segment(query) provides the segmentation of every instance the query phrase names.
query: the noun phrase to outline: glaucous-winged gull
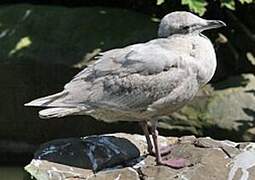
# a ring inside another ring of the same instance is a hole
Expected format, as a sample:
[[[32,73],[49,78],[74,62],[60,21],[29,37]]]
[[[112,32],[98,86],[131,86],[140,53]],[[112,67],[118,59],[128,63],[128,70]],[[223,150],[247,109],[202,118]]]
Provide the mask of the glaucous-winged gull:
[[[217,20],[206,20],[188,12],[172,12],[164,17],[160,23],[157,38],[147,42],[136,44],[121,48],[109,50],[100,54],[97,61],[83,70],[74,77],[70,82],[66,84],[62,92],[52,95],[34,100],[24,105],[27,106],[40,106],[49,108],[39,112],[39,117],[44,118],[62,117],[69,115],[89,115],[101,120],[108,122],[123,121],[136,121],[140,122],[146,137],[149,152],[153,154],[153,146],[148,132],[147,122],[151,122],[151,132],[156,155],[156,163],[178,168],[185,164],[183,159],[167,160],[163,160],[158,143],[157,121],[163,116],[169,115],[184,105],[194,97],[199,89],[209,81],[214,74],[216,67],[216,55],[212,44],[208,38],[200,33],[205,30],[225,26],[224,22]]]

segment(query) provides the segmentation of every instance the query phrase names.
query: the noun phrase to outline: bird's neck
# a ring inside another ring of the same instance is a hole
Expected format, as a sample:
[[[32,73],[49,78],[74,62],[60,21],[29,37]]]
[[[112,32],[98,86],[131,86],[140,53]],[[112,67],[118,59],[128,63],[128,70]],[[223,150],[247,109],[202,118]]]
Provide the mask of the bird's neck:
[[[203,85],[210,81],[214,74],[216,69],[216,57],[215,53],[214,48],[210,40],[204,35],[200,33],[196,33],[198,34],[176,34],[169,37],[167,38],[172,39],[172,38],[176,41],[178,41],[179,46],[175,47],[175,49],[176,49],[182,53],[186,54],[186,55],[191,57],[189,61],[193,61],[190,63],[194,64],[197,68],[197,73],[199,84]],[[186,62],[189,63],[191,62]]]
[[[212,78],[216,70],[217,63],[215,51],[213,45],[208,37],[200,33],[195,37],[193,38],[193,42],[195,45],[196,53],[194,53],[197,61],[199,61],[198,64],[202,67],[199,69],[198,76],[199,81],[200,79],[200,84],[203,85],[210,81]]]

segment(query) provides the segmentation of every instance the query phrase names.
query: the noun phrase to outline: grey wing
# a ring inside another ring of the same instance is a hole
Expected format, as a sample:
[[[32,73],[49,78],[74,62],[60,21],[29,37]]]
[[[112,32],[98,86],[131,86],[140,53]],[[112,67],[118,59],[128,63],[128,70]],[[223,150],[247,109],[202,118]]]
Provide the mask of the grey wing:
[[[82,71],[77,74],[70,83],[67,84],[66,87],[74,82],[74,81],[83,79],[91,81],[97,78],[111,74],[118,74],[122,76],[127,75],[134,73],[139,73],[144,75],[147,74],[153,74],[161,72],[165,68],[169,68],[169,66],[176,65],[181,57],[173,51],[169,51],[160,45],[166,40],[162,39],[156,39],[146,43],[142,43],[128,46],[124,48],[115,49],[107,51],[103,53],[96,57],[97,61],[93,64],[90,65]]]
[[[117,108],[125,110],[128,109],[138,110],[145,109],[158,100],[166,96],[174,89],[181,84],[184,79],[188,76],[188,73],[184,67],[182,61],[183,57],[173,51],[164,48],[160,46],[160,43],[151,42],[144,44],[139,44],[120,49],[112,50],[103,54],[98,61],[81,72],[69,83],[65,86],[65,90],[69,92],[69,98],[65,98],[65,102],[70,104],[85,105],[96,107]]]
[[[156,74],[144,76],[139,74],[133,74],[129,76],[125,77],[113,76],[103,82],[104,86],[104,92],[102,97],[99,102],[106,105],[110,107],[115,107],[119,108],[123,110],[127,110],[138,111],[145,110],[151,105],[158,101],[160,99],[165,97],[171,93],[174,89],[181,85],[181,84],[188,75],[185,71],[177,68],[173,68],[169,71]]]
[[[177,53],[173,50],[165,48],[161,44],[166,40],[158,39],[146,43],[129,46],[125,48],[111,50],[103,53],[97,62],[89,66],[74,77],[74,79],[65,85],[64,91],[55,95],[42,98],[28,103],[28,105],[56,107],[86,107],[87,109],[91,109],[99,107],[137,110],[145,109],[159,100],[165,97],[180,85],[190,74],[185,65],[186,54],[181,54]]]

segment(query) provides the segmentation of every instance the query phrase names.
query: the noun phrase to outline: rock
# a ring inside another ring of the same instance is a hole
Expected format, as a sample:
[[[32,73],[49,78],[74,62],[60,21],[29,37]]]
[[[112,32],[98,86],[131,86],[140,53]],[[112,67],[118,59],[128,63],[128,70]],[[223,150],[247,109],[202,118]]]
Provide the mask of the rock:
[[[178,113],[174,113],[170,119],[163,119],[159,125],[164,128],[179,132],[183,132],[191,134],[195,134],[201,136],[209,136],[220,139],[228,139],[242,141],[250,141],[255,140],[254,126],[255,108],[255,97],[254,93],[255,81],[255,76],[252,74],[243,74],[243,75],[231,77],[221,82],[206,86],[191,103],[181,109]]]
[[[53,163],[48,161],[40,160],[32,160],[30,164],[24,168],[31,174],[33,174],[36,179],[41,180],[45,180],[52,179],[50,180],[60,179],[77,180],[77,179],[98,180],[104,179],[105,180],[121,179],[132,180],[138,180],[139,176],[137,172],[133,169],[129,167],[120,169],[110,170],[98,172],[97,174],[94,174],[92,170],[78,168],[76,167],[64,165],[57,163]]]
[[[195,180],[199,179],[208,180],[222,180],[251,179],[255,179],[255,144],[247,142],[245,143],[237,143],[230,141],[221,141],[212,139],[208,137],[204,138],[197,138],[194,136],[186,136],[178,138],[174,137],[166,137],[160,136],[161,143],[172,146],[172,151],[165,158],[176,158],[181,157],[187,159],[189,163],[187,167],[176,169],[164,166],[156,166],[155,161],[155,157],[149,155],[145,150],[145,138],[141,135],[134,135],[121,133],[96,136],[92,136],[84,138],[72,138],[56,140],[45,144],[36,152],[35,157],[25,168],[30,174],[39,180],[50,179],[85,179],[92,180],[103,179],[110,180],[114,179],[131,180],[136,180],[140,179],[147,180],[172,180],[176,179]],[[80,164],[88,164],[92,162],[99,162],[100,159],[103,163],[99,171],[94,171],[93,166],[84,166],[81,168]],[[52,148],[49,152],[50,147],[61,147],[57,148],[59,153],[52,153],[56,148]],[[76,158],[71,158],[68,154],[75,152]],[[51,154],[40,159],[39,156],[45,154]],[[57,162],[53,159],[59,159],[60,155],[63,158]],[[92,150],[84,152],[82,151],[87,148]],[[140,151],[135,154],[133,148]],[[123,158],[119,152],[125,152]],[[96,151],[96,149],[102,149],[102,151]],[[78,158],[81,162],[77,164]],[[108,161],[104,161],[106,156]],[[88,156],[92,158],[83,158]],[[232,152],[232,156],[228,155]],[[114,149],[118,151],[113,152]],[[64,152],[62,155],[58,154]]]
[[[204,148],[202,149],[196,148],[192,148],[188,146],[183,146],[182,149],[187,151],[180,153],[184,156],[189,150],[190,157],[187,157],[192,160],[194,164],[193,164],[186,168],[179,170],[175,170],[168,167],[162,166],[145,166],[140,169],[145,178],[143,179],[150,180],[156,179],[163,180],[167,179],[171,180],[178,179],[197,180],[199,179],[208,180],[212,177],[219,180],[227,179],[228,168],[226,166],[230,161],[224,157],[227,155],[222,151],[217,149],[211,149],[213,148],[208,149]]]
[[[39,160],[33,159],[30,164],[25,167],[26,172],[27,171],[37,179],[40,180],[44,180],[53,179],[51,180],[60,179],[76,178],[79,179],[86,179],[86,177],[92,176],[94,175],[92,170],[78,168],[76,167],[64,165],[57,163],[52,162],[44,160]]]
[[[187,178],[194,179],[194,180],[197,179],[227,179],[229,170],[227,166],[230,161],[231,160],[226,158],[226,154],[221,150],[217,149],[209,149],[202,154],[201,161],[198,163],[200,164],[196,169],[195,167],[192,173],[192,171],[184,173],[183,172],[183,176],[186,176]],[[202,165],[206,164],[205,165],[205,166]]]
[[[160,180],[175,179],[177,171],[164,166],[145,166],[140,169],[140,173],[141,173],[144,180]]]
[[[103,171],[98,173],[93,176],[92,176],[87,180],[116,180],[120,179],[127,180],[139,180],[139,176],[138,172],[133,169],[133,168],[128,167],[126,168],[111,170]]]
[[[235,179],[233,178],[240,179],[253,179],[255,178],[251,176],[255,174],[254,172],[255,168],[255,143],[251,143],[246,146],[245,147],[241,153],[234,157],[233,161],[231,163],[231,167],[228,178],[231,179]],[[241,173],[240,171],[241,169]]]
[[[69,165],[81,168],[90,169],[96,171],[117,165],[136,158],[140,156],[139,150],[136,147],[136,146],[127,139],[111,136],[91,136],[84,138],[73,138],[54,140],[42,145],[39,149],[35,154],[34,159],[46,160],[62,164]]]

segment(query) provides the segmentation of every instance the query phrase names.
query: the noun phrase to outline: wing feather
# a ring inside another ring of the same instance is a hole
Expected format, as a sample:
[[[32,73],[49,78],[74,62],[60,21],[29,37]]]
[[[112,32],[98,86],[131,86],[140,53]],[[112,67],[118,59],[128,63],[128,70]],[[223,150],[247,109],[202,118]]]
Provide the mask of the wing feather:
[[[157,39],[148,42],[129,46],[121,49],[114,49],[101,54],[98,61],[86,68],[75,76],[65,87],[64,91],[68,93],[61,99],[60,104],[65,104],[79,106],[92,106],[95,108],[102,106],[110,108],[117,108],[137,110],[145,109],[156,101],[166,96],[177,87],[189,76],[190,72],[185,69],[187,66],[183,66],[183,63],[187,63],[186,59],[190,57],[185,54],[181,54],[164,47],[169,39]],[[56,108],[57,106],[54,99],[49,105],[53,102]]]

